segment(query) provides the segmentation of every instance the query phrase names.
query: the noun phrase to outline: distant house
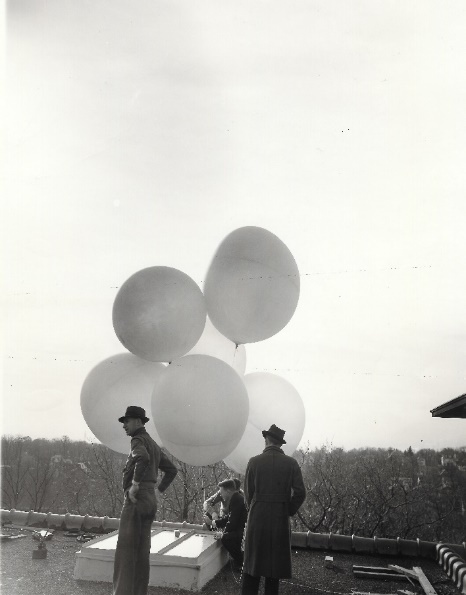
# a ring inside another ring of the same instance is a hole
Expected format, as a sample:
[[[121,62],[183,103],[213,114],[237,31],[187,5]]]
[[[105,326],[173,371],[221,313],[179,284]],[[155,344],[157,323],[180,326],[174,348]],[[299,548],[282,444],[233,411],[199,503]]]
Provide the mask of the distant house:
[[[418,463],[419,475],[425,475],[427,470],[427,467],[425,458],[419,457],[418,459]]]
[[[61,455],[60,454],[56,454],[51,457],[51,463],[54,464],[64,463],[65,464],[71,464],[73,463],[71,459],[67,458],[65,458]]]
[[[413,479],[410,477],[399,477],[399,481],[405,490],[409,490],[412,489],[413,485]]]
[[[457,467],[457,458],[455,454],[453,457],[449,457],[442,455],[441,458],[441,464],[444,468],[445,467],[449,465],[456,467]]]
[[[86,473],[89,473],[89,469],[88,468],[84,462],[78,462],[77,464],[81,469],[83,471]]]
[[[419,485],[419,478],[413,481],[413,477],[391,477],[391,483],[389,487],[393,494],[393,490],[400,486],[402,486],[405,491],[409,491],[413,489],[414,481],[416,481]]]
[[[452,488],[453,486],[452,478],[448,475],[446,474],[445,470],[441,470],[439,474],[441,479],[441,489],[443,489]]]

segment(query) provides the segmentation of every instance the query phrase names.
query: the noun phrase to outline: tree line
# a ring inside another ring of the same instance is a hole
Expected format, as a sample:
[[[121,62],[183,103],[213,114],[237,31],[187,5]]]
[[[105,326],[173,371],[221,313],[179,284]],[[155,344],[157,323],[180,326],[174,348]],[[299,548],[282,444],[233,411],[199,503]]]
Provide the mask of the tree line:
[[[317,448],[306,448],[296,451],[294,455],[301,467],[307,491],[306,501],[292,521],[293,530],[374,537],[417,539],[460,543],[466,540],[466,448],[434,450],[360,449],[346,450],[328,445]],[[6,435],[2,439],[1,508],[84,515],[118,517],[122,506],[121,474],[127,457],[109,449],[103,445],[71,440],[66,437],[51,440]],[[169,455],[179,469],[178,475],[166,492],[157,514],[157,520],[202,523],[202,505],[205,498],[215,492],[219,481],[233,475],[223,462],[203,467],[190,466]]]

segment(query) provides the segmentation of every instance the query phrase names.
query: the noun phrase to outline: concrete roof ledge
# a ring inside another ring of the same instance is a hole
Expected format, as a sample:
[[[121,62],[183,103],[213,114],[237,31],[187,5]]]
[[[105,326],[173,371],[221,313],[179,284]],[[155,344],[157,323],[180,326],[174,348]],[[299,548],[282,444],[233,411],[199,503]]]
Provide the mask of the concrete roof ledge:
[[[355,535],[350,536],[333,533],[317,533],[309,532],[292,532],[292,546],[296,547],[353,553],[363,553],[377,555],[423,557],[433,559],[437,559],[437,546],[442,545],[446,546],[456,554],[466,560],[466,542],[459,544],[447,544],[424,541],[419,539],[413,540],[398,538],[394,539],[378,537],[363,537]],[[95,533],[105,533],[119,529],[119,518],[81,516],[81,515],[45,513],[0,509],[0,520],[2,524],[11,524],[32,527],[42,527],[50,529],[74,529],[87,530],[91,524]],[[153,528],[182,529],[202,531],[204,526],[200,524],[190,524],[185,521],[180,523],[164,521],[153,521]]]

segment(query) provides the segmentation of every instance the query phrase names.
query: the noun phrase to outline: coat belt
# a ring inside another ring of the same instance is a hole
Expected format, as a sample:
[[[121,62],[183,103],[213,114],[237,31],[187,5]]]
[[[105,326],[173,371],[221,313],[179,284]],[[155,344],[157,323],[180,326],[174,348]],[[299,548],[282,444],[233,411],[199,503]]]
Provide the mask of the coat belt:
[[[254,494],[253,498],[252,500],[256,502],[273,502],[278,503],[276,502],[290,503],[290,497],[284,494]]]
[[[153,490],[156,486],[156,482],[154,481],[141,481],[139,485],[139,489],[146,489]]]

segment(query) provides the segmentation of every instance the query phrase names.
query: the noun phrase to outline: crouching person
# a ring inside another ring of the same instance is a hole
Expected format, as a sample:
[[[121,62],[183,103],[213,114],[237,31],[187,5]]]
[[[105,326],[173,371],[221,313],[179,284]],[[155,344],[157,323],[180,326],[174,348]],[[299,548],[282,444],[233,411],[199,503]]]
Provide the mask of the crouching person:
[[[225,516],[226,512],[225,508],[225,504],[221,495],[220,488],[215,493],[205,500],[203,504],[203,516],[207,516],[212,520],[216,520]],[[241,489],[241,482],[239,479],[231,477],[233,478],[227,478],[233,480],[235,484],[236,490],[240,492],[244,498],[244,493]],[[216,504],[220,503],[220,512],[218,513],[213,509]],[[208,525],[204,524],[204,528],[214,530],[212,525]]]
[[[237,566],[241,567],[243,563],[243,553],[241,547],[244,529],[247,518],[247,512],[244,497],[237,489],[235,482],[231,479],[227,479],[218,484],[226,512],[224,516],[216,520],[212,520],[206,514],[204,517],[205,524],[215,531],[215,539],[221,540],[222,544],[227,550]]]

